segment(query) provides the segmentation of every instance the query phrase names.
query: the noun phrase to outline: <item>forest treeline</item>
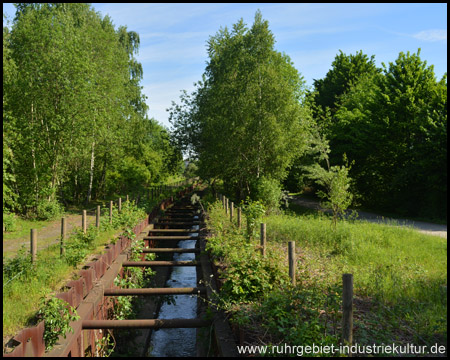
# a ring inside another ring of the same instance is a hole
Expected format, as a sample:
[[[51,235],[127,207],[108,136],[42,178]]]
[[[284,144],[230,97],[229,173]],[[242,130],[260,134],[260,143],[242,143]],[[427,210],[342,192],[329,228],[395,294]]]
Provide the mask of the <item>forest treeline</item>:
[[[420,58],[420,53],[401,52],[398,58],[377,68],[374,55],[338,53],[324,79],[315,80],[312,88],[307,88],[305,81],[287,54],[275,50],[275,37],[259,10],[250,28],[241,19],[229,29],[222,28],[207,40],[208,61],[202,79],[197,82],[192,93],[183,92],[180,100],[169,109],[170,133],[155,120],[147,117],[146,97],[142,94],[142,67],[135,57],[139,48],[139,34],[121,26],[116,29],[108,16],[103,17],[86,4],[18,4],[11,28],[3,27],[3,210],[36,217],[41,208],[81,202],[136,190],[160,182],[182,168],[181,150],[192,160],[190,168],[214,187],[221,180],[227,194],[236,200],[261,199],[269,206],[279,203],[283,195],[282,189],[298,192],[307,186],[320,190],[341,184],[359,204],[375,209],[411,216],[447,219],[447,74],[437,80],[432,67]]]
[[[282,199],[282,190],[299,191],[309,185],[320,191],[328,184],[328,192],[351,192],[356,202],[370,208],[405,215],[446,220],[447,203],[447,74],[438,80],[431,65],[420,59],[420,53],[400,52],[397,59],[378,68],[375,63],[375,55],[370,57],[361,51],[350,55],[338,52],[325,78],[315,80],[312,88],[308,89],[300,73],[294,66],[288,55],[275,50],[275,38],[259,10],[250,29],[240,20],[229,29],[223,27],[207,41],[208,61],[202,79],[196,83],[195,91],[181,94],[179,103],[174,102],[169,110],[173,137],[181,148],[196,162],[198,174],[214,186],[218,180],[222,180],[227,194],[238,201],[245,199],[264,200],[267,206]]]
[[[143,74],[142,66],[135,58],[139,48],[139,35],[123,26],[116,29],[108,16],[103,17],[87,4],[16,4],[16,13],[10,28],[3,26],[3,210],[33,217],[45,212],[40,211],[65,204],[87,202],[91,199],[101,199],[116,194],[135,193],[147,186],[164,182],[169,175],[179,172],[182,167],[182,155],[171,143],[168,131],[155,120],[148,118],[146,100],[140,84]]]

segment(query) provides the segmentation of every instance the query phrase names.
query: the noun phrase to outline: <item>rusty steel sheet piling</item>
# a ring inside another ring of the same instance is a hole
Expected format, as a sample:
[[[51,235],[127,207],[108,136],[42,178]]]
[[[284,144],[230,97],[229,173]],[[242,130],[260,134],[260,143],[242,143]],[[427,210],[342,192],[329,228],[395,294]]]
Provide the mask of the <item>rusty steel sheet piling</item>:
[[[122,270],[122,263],[127,259],[127,255],[121,253],[131,245],[131,240],[121,236],[115,244],[111,244],[106,247],[106,253],[97,256],[93,261],[86,263],[78,273],[79,279],[73,280],[67,283],[63,291],[54,296],[62,299],[72,306],[76,307],[78,314],[82,320],[71,322],[70,326],[73,328],[73,332],[67,331],[65,339],[61,334],[57,343],[51,351],[45,353],[45,346],[43,338],[44,322],[42,321],[36,326],[24,329],[10,340],[4,350],[3,357],[36,357],[47,356],[51,357],[84,356],[86,350],[95,348],[95,341],[103,336],[96,330],[90,330],[82,331],[82,321],[97,320],[102,320],[107,317],[108,309],[112,306],[103,291],[110,289],[114,286],[114,279]],[[172,201],[165,200],[155,207],[144,220],[132,229],[137,236],[149,225],[151,221],[156,221],[160,208],[164,208],[172,204]],[[194,187],[188,187],[177,194],[178,198],[184,196],[188,191],[192,191]],[[193,319],[198,324],[202,324],[202,320]]]

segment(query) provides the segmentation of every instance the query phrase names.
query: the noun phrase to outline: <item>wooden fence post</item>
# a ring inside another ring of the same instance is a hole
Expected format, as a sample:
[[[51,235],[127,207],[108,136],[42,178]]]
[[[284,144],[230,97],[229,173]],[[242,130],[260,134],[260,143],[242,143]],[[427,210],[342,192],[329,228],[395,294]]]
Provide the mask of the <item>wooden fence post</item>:
[[[295,270],[295,242],[293,241],[289,241],[288,244],[289,265],[289,277],[290,275],[292,285],[294,286],[296,285]]]
[[[127,193],[126,198],[126,202],[129,202],[129,196]]]
[[[229,204],[229,199],[227,198],[225,198],[225,211],[228,216]]]
[[[118,212],[120,213],[121,212],[122,204],[122,200],[123,199],[119,198],[118,203]]]
[[[352,343],[353,321],[353,274],[343,274],[343,315],[342,320],[343,342],[351,348]],[[351,355],[351,351],[349,351],[349,358]]]
[[[230,202],[230,221],[233,222],[233,217],[234,203],[232,202]]]
[[[86,210],[83,210],[82,215],[82,225],[83,233],[86,234],[87,225],[87,221]]]
[[[266,253],[266,225],[265,223],[261,223],[260,232],[260,237],[261,255],[264,257]]]
[[[113,205],[113,201],[110,201],[109,212],[109,223],[112,224],[112,219]]]
[[[100,228],[100,205],[97,206],[96,217],[96,226],[99,230]]]
[[[65,253],[65,247],[66,229],[66,222],[64,216],[61,220],[61,232],[60,251],[60,256],[63,256]]]
[[[33,265],[36,261],[37,249],[37,230],[35,229],[31,229],[30,234],[30,245],[31,261]]]
[[[237,223],[239,230],[241,227],[241,207],[238,207],[237,212]]]

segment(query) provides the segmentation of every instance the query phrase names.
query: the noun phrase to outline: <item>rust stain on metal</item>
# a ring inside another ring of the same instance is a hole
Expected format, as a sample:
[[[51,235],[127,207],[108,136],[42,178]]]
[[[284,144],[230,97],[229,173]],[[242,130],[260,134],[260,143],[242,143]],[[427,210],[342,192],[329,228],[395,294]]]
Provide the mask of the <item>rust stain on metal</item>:
[[[169,295],[192,294],[202,294],[206,293],[206,288],[202,287],[185,287],[181,288],[147,288],[125,289],[118,288],[116,289],[109,289],[104,291],[104,296],[117,296],[140,295]]]
[[[203,319],[150,319],[148,320],[84,320],[82,323],[83,329],[115,329],[138,328],[194,328],[207,326],[211,325],[211,321]]]

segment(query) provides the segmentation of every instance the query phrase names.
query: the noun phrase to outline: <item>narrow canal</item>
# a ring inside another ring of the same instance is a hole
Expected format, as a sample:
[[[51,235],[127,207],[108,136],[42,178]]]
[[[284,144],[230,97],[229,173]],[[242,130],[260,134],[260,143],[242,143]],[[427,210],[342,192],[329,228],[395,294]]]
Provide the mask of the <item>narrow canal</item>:
[[[196,328],[175,328],[173,329],[161,329],[153,331],[152,333],[149,347],[146,352],[147,356],[156,357],[192,357],[197,355],[196,346]],[[197,317],[197,297],[194,295],[174,295],[175,304],[169,303],[164,303],[161,307],[158,318],[163,319],[181,318],[192,319]],[[192,266],[175,266],[172,270],[170,278],[166,283],[166,287],[193,287],[197,286],[197,279],[196,268]],[[195,260],[195,253],[182,253],[180,254],[174,254],[173,260],[178,261],[186,261]],[[183,248],[195,248],[196,240],[185,240],[178,243],[178,247]],[[191,228],[198,231],[199,225],[195,225]],[[198,233],[192,233],[191,236],[198,236]],[[193,218],[198,220],[198,215]]]

